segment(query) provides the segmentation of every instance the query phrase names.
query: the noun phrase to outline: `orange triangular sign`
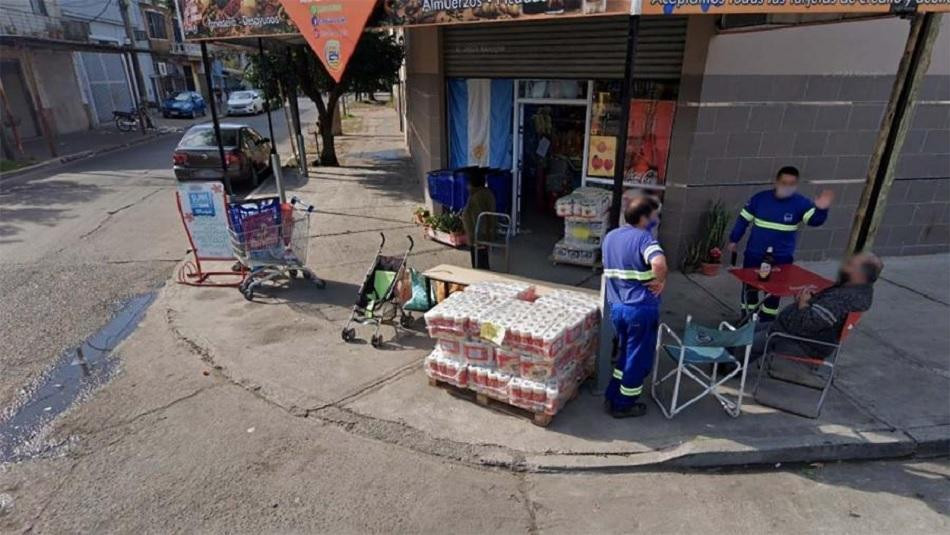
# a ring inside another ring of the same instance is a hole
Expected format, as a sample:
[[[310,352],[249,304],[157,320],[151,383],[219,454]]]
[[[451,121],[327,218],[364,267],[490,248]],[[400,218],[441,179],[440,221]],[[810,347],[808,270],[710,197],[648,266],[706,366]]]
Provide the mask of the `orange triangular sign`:
[[[339,82],[354,51],[368,19],[376,4],[376,0],[280,0],[286,12],[335,81]]]

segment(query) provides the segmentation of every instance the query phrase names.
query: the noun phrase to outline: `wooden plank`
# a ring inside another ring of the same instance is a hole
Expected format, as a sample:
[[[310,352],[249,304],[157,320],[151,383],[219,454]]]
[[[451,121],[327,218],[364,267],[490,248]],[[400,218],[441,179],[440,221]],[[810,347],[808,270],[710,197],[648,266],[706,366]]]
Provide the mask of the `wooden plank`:
[[[423,272],[424,276],[435,281],[467,286],[479,282],[493,281],[502,282],[509,282],[513,281],[529,283],[535,286],[538,295],[544,295],[556,289],[570,290],[585,293],[596,297],[600,293],[596,290],[547,282],[511,275],[447,264],[441,264]]]

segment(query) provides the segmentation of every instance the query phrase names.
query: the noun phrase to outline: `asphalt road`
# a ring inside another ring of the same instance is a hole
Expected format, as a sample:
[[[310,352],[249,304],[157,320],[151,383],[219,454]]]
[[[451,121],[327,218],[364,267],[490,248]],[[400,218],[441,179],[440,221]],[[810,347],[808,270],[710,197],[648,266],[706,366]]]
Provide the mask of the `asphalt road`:
[[[131,148],[72,163],[58,168],[6,179],[0,182],[0,296],[0,338],[5,342],[0,357],[0,408],[12,407],[20,390],[28,387],[67,349],[75,346],[106,323],[118,304],[130,297],[157,288],[168,280],[176,263],[185,256],[188,245],[175,207],[174,192],[176,184],[171,166],[171,155],[182,134],[176,133]],[[278,147],[287,150],[287,129],[283,110],[272,114]],[[247,117],[230,117],[225,120],[245,122],[268,137],[266,114]],[[186,129],[191,123],[208,121],[207,117],[196,121],[160,119],[161,125]],[[308,102],[302,101],[304,114],[309,112]]]

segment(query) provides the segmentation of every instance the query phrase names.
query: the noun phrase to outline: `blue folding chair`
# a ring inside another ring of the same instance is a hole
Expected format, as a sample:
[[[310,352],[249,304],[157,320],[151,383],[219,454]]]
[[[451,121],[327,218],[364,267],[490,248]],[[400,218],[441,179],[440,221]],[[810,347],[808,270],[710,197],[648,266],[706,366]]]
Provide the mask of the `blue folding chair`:
[[[706,395],[713,395],[731,417],[738,417],[741,409],[747,372],[758,315],[753,315],[750,321],[737,328],[724,321],[715,329],[693,324],[691,316],[687,316],[686,325],[682,339],[666,324],[660,324],[658,331],[656,353],[651,382],[651,395],[668,420]],[[699,384],[704,390],[684,403],[680,403],[681,380],[685,376]],[[672,397],[668,406],[661,401],[657,393],[657,387],[669,379],[675,379]],[[741,373],[738,392],[733,398],[722,392],[720,386]],[[674,368],[658,379],[660,354],[666,355],[675,364]],[[730,349],[744,347],[745,351],[741,361],[734,356]],[[729,364],[734,367],[722,377],[718,375],[720,365]],[[675,340],[676,344],[664,344],[664,334]],[[702,369],[711,366],[711,374]]]

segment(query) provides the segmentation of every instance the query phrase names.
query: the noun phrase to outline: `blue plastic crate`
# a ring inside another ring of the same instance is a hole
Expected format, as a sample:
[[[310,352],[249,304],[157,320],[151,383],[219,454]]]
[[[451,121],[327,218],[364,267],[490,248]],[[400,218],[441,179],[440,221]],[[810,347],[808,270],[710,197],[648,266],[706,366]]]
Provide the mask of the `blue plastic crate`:
[[[445,206],[451,205],[453,198],[453,170],[449,169],[442,169],[427,172],[427,180],[429,195],[433,201],[437,202]]]

